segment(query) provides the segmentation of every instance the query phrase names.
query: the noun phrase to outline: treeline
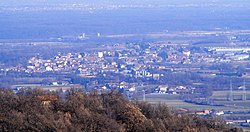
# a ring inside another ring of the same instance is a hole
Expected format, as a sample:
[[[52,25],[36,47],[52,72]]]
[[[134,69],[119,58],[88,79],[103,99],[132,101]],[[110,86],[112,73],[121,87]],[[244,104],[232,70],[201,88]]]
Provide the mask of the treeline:
[[[243,131],[238,128],[232,128],[228,126],[221,120],[209,119],[205,119],[195,115],[185,114],[178,114],[171,111],[166,105],[158,105],[154,106],[147,103],[130,102],[119,93],[114,91],[109,92],[84,94],[84,92],[76,90],[72,90],[63,95],[58,93],[44,92],[40,90],[26,90],[16,94],[9,90],[0,90],[0,131],[60,131],[64,132],[75,131],[113,131],[117,132],[134,131],[164,132],[169,131],[182,131],[195,132],[199,131],[203,132],[218,131]]]

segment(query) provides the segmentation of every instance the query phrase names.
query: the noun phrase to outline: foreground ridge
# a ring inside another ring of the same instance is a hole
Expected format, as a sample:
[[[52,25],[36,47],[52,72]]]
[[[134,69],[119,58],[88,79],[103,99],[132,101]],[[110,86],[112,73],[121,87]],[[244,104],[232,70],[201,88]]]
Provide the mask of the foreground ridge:
[[[227,125],[222,121],[218,119],[205,119],[196,115],[178,114],[172,111],[165,105],[160,104],[155,106],[144,102],[130,102],[126,99],[125,99],[121,93],[113,91],[101,93],[94,93],[86,94],[80,90],[73,90],[68,91],[65,97],[61,97],[60,93],[45,92],[40,90],[27,90],[16,94],[9,90],[0,90],[0,131],[76,131],[118,131],[122,132],[127,131],[148,131],[152,132],[169,131],[182,131],[195,132],[200,131],[204,132],[209,131],[243,131],[239,128],[233,128]]]

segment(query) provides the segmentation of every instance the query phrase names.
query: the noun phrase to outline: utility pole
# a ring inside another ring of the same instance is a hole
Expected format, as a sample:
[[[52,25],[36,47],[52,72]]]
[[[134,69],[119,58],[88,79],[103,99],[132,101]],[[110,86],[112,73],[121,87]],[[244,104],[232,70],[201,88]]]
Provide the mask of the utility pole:
[[[4,71],[4,76],[7,76],[7,72],[10,70],[6,69]]]
[[[233,101],[233,94],[232,81],[230,79],[230,90],[229,101]]]
[[[246,93],[246,89],[245,80],[244,78],[243,87],[243,91],[242,100],[246,101],[247,100]]]
[[[146,101],[145,90],[142,90],[143,94],[143,101],[145,102]]]

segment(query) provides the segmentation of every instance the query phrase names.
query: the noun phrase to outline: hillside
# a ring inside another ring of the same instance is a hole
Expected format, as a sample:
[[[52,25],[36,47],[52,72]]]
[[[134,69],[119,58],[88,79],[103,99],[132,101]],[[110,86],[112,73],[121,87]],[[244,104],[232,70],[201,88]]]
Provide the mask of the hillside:
[[[148,131],[152,132],[175,131],[182,131],[195,132],[200,131],[204,132],[209,131],[243,131],[238,128],[232,128],[226,125],[223,121],[212,119],[205,119],[195,115],[177,114],[171,111],[167,106],[163,105],[152,106],[152,105],[145,103],[136,103],[130,102],[123,97],[122,94],[116,92],[98,93],[85,94],[80,91],[72,90],[67,93],[63,99],[58,93],[46,93],[39,90],[29,90],[16,94],[9,90],[0,90],[0,131],[59,131],[63,132],[76,131],[118,131],[122,132],[127,131]]]

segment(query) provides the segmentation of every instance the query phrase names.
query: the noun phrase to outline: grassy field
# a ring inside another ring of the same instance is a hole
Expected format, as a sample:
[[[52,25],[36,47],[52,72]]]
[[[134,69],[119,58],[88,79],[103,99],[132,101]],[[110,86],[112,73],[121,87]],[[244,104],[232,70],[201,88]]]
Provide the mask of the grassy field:
[[[229,111],[247,111],[250,109],[240,107],[230,106],[218,106],[202,105],[198,105],[190,103],[185,102],[181,100],[179,95],[161,94],[147,94],[145,97],[145,101],[146,101],[152,104],[157,104],[162,103],[168,105],[169,107],[176,108],[185,108],[191,110],[198,110],[211,109]],[[142,97],[139,99],[142,100]]]
[[[211,95],[210,99],[221,100],[227,100],[229,95],[230,95],[230,91],[228,90],[224,91],[214,91],[212,97]],[[236,90],[238,91],[233,91],[233,96],[234,98],[239,100],[240,98],[241,100],[243,93],[244,95],[244,91],[242,90]],[[246,93],[247,99],[249,99],[250,101],[250,91],[246,91]]]
[[[214,91],[212,97],[211,95],[210,99],[213,99],[215,104],[220,104],[228,106],[232,106],[240,108],[250,108],[250,91],[246,91],[246,94],[247,100],[242,100],[242,95],[243,97],[244,92],[243,90],[233,91],[233,101],[228,101],[228,99],[230,92],[229,90],[225,91]]]
[[[214,103],[219,104],[225,105],[228,106],[232,106],[240,108],[246,108],[250,109],[250,100],[243,101],[241,100],[237,100],[235,101],[214,101]]]

